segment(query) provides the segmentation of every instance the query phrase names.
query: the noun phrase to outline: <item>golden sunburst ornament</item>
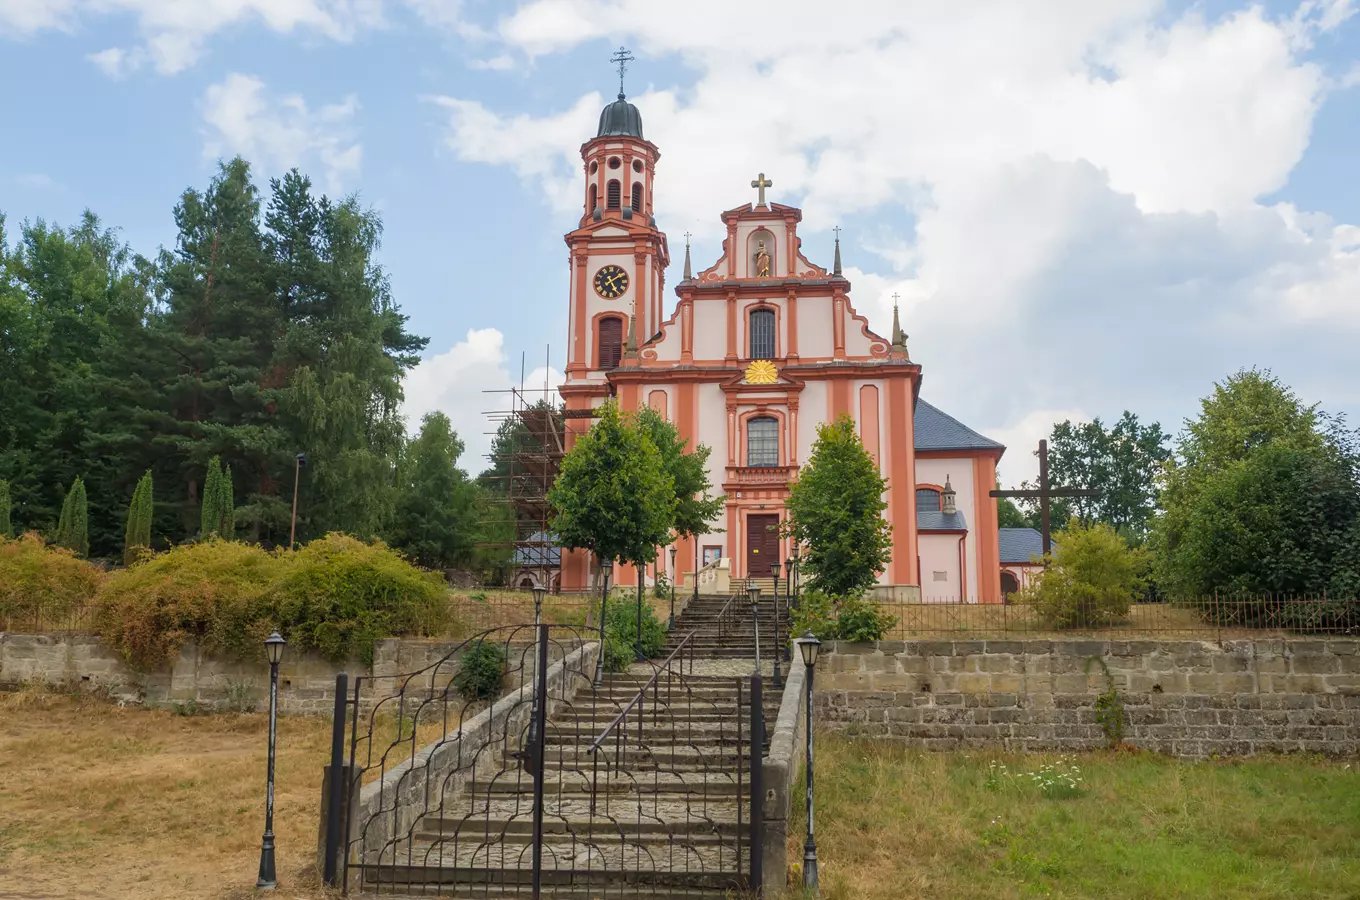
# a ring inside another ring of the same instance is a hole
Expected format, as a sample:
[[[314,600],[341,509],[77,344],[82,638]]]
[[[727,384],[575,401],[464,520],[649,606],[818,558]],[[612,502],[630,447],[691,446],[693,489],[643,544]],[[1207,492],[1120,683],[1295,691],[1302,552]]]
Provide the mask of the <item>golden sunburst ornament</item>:
[[[763,359],[752,361],[745,371],[744,379],[747,384],[775,384],[779,378],[776,368],[772,362]]]

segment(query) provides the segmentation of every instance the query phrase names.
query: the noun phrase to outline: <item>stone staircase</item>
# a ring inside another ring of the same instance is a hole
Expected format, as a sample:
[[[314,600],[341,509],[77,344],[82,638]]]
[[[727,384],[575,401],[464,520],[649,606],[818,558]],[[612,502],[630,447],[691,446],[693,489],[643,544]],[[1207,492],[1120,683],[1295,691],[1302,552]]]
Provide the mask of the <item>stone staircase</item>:
[[[692,643],[699,658],[714,659],[755,659],[755,633],[750,606],[744,592],[730,596],[704,596],[691,600],[677,620],[669,639],[667,653],[674,649],[686,635],[695,632]],[[758,604],[760,633],[760,651],[763,659],[770,660],[776,646],[776,607],[778,611],[778,642],[781,648],[788,639],[789,623],[781,581],[781,596],[777,602],[768,588],[762,589]],[[720,618],[726,608],[727,612],[727,628],[724,634]]]
[[[588,749],[650,680],[655,668],[645,663],[606,678],[600,689],[586,688],[549,717],[545,733],[545,797],[542,854],[544,896],[588,900],[601,897],[644,896],[661,900],[721,900],[749,873],[746,817],[751,759],[749,685],[735,675],[703,674],[701,653],[694,674],[661,677],[593,755]],[[410,838],[377,869],[368,869],[361,880],[363,891],[406,896],[436,893],[454,897],[517,898],[531,895],[533,782],[512,750],[505,750],[495,773],[474,780],[436,813],[422,816]],[[766,690],[763,705],[767,731],[772,728],[780,700],[777,691]],[[709,624],[708,606],[718,601],[702,599],[691,621]],[[749,671],[734,660],[708,666]]]

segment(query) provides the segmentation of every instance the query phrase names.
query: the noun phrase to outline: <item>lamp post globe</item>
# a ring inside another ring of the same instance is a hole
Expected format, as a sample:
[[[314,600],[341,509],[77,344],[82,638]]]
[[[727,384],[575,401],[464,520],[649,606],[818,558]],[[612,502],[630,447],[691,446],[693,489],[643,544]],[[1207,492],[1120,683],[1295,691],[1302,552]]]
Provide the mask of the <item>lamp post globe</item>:
[[[678,551],[678,547],[673,543],[669,549],[671,568],[670,601],[670,613],[667,630],[669,632],[674,630],[675,620],[675,607],[676,579],[677,575],[676,566],[676,559]]]
[[[755,645],[754,644],[755,662],[755,670],[758,675],[762,673],[760,652],[758,611],[761,588],[754,578],[747,578],[747,599],[752,613]]]
[[[821,642],[809,631],[798,643],[806,672],[806,811],[807,827],[804,850],[803,883],[805,895],[819,898],[819,888],[814,830],[814,795],[813,678]]]
[[[270,667],[266,802],[266,817],[256,889],[272,890],[277,887],[275,856],[275,840],[273,830],[275,763],[276,755],[278,670],[287,641],[275,630],[264,642],[266,654]]]
[[[535,626],[541,624],[541,616],[542,606],[547,589],[540,585],[535,585],[531,590],[533,595],[535,608]]]

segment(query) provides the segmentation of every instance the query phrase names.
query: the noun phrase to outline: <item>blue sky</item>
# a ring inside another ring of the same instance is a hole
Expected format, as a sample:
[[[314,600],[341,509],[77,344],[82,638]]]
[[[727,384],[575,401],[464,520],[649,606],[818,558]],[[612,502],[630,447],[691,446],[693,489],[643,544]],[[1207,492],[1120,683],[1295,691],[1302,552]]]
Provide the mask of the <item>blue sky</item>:
[[[517,382],[522,350],[537,370],[549,344],[558,370],[566,326],[566,251],[560,236],[574,225],[580,195],[578,150],[617,84],[607,56],[622,41],[636,53],[627,86],[661,152],[656,205],[679,265],[684,230],[694,231],[696,265],[718,255],[719,211],[750,199],[749,180],[762,170],[774,180],[771,198],[805,207],[804,249],[814,261],[830,262],[832,225],[840,224],[855,304],[883,329],[899,292],[912,355],[925,366],[924,396],[1011,447],[1001,471],[1009,481],[1027,474],[1029,448],[1057,417],[1115,417],[1126,407],[1174,431],[1216,380],[1243,366],[1269,366],[1307,398],[1358,417],[1360,410],[1360,22],[1351,0],[1259,4],[1122,1],[952,5],[868,0],[835,8],[809,0],[770,8],[699,0],[676,6],[644,0],[0,0],[0,206],[12,229],[24,218],[70,223],[88,206],[143,254],[174,241],[171,207],[184,187],[206,185],[219,155],[245,154],[262,181],[296,164],[331,193],[358,192],[387,223],[381,259],[415,331],[432,337],[427,359],[407,383],[409,411],[445,408],[475,454],[484,451],[486,390]]]

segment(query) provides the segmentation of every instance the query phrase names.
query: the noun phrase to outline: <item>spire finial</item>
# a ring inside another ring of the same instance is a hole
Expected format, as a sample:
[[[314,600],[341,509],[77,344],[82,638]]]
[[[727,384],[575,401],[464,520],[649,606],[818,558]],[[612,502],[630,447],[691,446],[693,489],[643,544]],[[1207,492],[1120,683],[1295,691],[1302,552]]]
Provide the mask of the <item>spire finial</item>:
[[[637,305],[635,300],[632,305],[632,314],[629,321],[629,333],[625,351],[623,355],[625,359],[636,359],[638,355],[637,328],[636,326],[637,318]]]
[[[620,86],[618,98],[625,99],[624,86],[624,76],[627,70],[627,63],[633,61],[635,58],[625,47],[621,45],[610,58],[611,62],[616,64],[618,68],[620,81]]]
[[[685,239],[685,258],[683,279],[687,281],[692,279],[692,272],[690,250],[690,243],[691,233],[687,231],[684,235]]]
[[[838,225],[833,228],[835,235],[835,249],[833,270],[833,274],[837,276],[842,275],[842,266],[839,239],[839,234],[842,229]]]

